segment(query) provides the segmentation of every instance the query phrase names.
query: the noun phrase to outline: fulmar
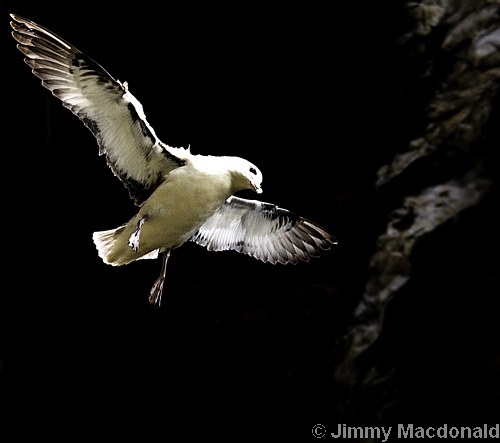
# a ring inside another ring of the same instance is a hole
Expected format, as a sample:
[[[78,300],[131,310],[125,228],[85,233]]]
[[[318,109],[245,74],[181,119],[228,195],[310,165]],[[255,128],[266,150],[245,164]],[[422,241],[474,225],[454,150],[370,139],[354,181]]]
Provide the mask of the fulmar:
[[[317,256],[337,243],[335,238],[321,226],[294,213],[270,203],[233,196],[239,191],[250,189],[261,194],[262,174],[258,167],[243,158],[228,156],[194,155],[188,149],[169,146],[161,141],[147,121],[142,106],[129,90],[127,82],[121,82],[113,77],[98,63],[52,32],[25,18],[11,13],[12,34],[32,71],[62,104],[80,119],[96,138],[100,155],[104,155],[109,167],[127,189],[131,198],[139,208],[136,215],[119,227],[92,233],[99,257],[107,264],[115,266],[125,265],[140,259],[162,258],[161,273],[148,294],[151,305],[160,306],[167,264],[171,251],[190,241],[214,251],[233,250],[273,264],[297,263]]]

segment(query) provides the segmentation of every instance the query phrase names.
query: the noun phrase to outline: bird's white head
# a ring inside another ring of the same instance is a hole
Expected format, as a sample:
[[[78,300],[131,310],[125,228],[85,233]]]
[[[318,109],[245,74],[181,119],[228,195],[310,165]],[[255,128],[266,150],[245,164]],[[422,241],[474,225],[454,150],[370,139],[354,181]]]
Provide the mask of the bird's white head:
[[[229,169],[231,176],[235,192],[246,189],[250,189],[254,191],[258,194],[262,193],[262,189],[261,186],[263,178],[261,171],[252,163],[244,159],[237,157],[229,157],[231,165]]]

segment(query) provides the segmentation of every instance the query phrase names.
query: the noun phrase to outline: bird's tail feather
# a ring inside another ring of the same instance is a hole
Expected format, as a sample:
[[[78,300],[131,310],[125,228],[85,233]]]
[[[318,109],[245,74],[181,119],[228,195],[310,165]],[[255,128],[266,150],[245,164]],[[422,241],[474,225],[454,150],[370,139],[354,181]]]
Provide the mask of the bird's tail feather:
[[[127,230],[127,224],[114,229],[103,231],[94,232],[92,237],[97,249],[99,257],[107,264],[114,266],[118,266],[125,265],[133,261],[141,259],[154,259],[158,257],[160,250],[156,249],[147,253],[141,255],[140,253],[135,252],[129,244],[130,236],[131,235]]]
[[[123,227],[119,227],[119,228],[103,231],[94,232],[92,237],[95,245],[97,249],[99,257],[107,264],[117,266],[121,264],[117,260],[112,258],[117,255],[113,253],[113,250],[116,245],[118,231],[123,229]]]

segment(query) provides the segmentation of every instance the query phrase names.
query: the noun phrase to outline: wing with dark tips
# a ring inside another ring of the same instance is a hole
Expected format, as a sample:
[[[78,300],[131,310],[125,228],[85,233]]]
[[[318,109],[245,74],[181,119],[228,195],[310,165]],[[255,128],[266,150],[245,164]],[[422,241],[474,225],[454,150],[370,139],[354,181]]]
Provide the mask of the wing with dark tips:
[[[174,169],[185,164],[183,157],[186,151],[181,148],[172,148],[161,142],[147,121],[141,104],[128,90],[127,84],[114,79],[105,69],[67,42],[36,23],[12,14],[12,35],[18,43],[17,47],[25,56],[25,61],[31,68],[34,75],[41,79],[43,86],[49,90],[74,114],[87,126],[97,139],[100,154],[104,154],[111,169],[127,188],[131,196],[137,204],[141,204],[163,180],[164,176]]]
[[[333,245],[337,243],[334,237],[318,225],[291,212],[271,204],[258,201],[239,198],[233,196],[208,219],[191,238],[192,241],[213,251],[232,250],[249,255],[262,261],[277,264],[296,263],[300,260],[308,262],[310,258],[319,256],[321,252],[329,249]]]

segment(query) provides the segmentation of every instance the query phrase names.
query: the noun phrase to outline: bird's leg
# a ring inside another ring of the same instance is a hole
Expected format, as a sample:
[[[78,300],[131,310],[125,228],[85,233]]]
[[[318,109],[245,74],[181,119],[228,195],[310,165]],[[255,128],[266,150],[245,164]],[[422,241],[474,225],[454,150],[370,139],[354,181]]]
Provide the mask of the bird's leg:
[[[134,252],[138,252],[139,246],[140,233],[142,226],[146,220],[146,217],[142,217],[138,222],[136,226],[136,228],[129,238],[128,245],[128,246],[134,250]]]
[[[163,288],[163,286],[166,274],[167,263],[170,255],[170,250],[168,250],[163,253],[163,257],[160,275],[153,285],[149,295],[149,302],[154,306],[158,308],[160,307],[161,299]]]

